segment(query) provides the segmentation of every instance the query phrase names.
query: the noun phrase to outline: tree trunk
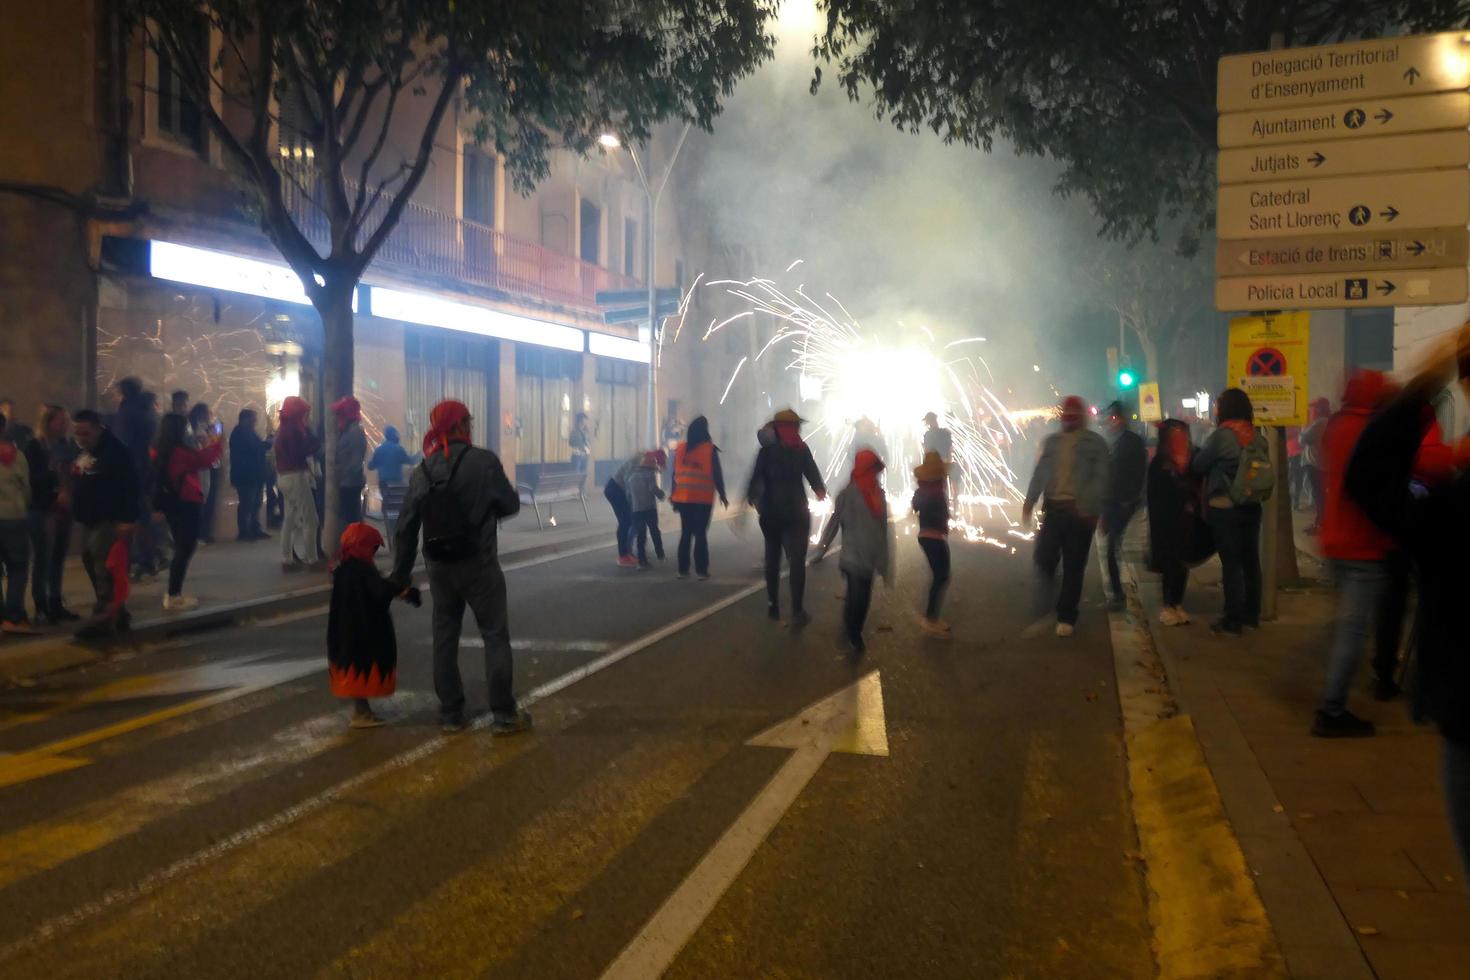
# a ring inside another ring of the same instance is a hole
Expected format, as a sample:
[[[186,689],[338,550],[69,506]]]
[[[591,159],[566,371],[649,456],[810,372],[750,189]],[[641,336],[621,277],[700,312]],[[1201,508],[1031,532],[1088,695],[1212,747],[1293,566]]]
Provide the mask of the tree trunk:
[[[1272,437],[1277,443],[1282,466],[1277,474],[1277,486],[1268,505],[1277,509],[1277,547],[1276,564],[1278,585],[1289,585],[1297,583],[1300,579],[1294,530],[1294,517],[1292,508],[1285,439],[1285,428],[1279,426],[1271,428]]]
[[[1157,383],[1161,380],[1158,373],[1159,367],[1158,345],[1151,333],[1135,327],[1134,332],[1138,338],[1144,353],[1145,363],[1145,372],[1144,379],[1149,382]]]
[[[329,407],[339,399],[353,393],[354,381],[354,318],[352,300],[356,286],[355,281],[331,290],[319,312],[322,318],[324,335],[323,386],[326,415],[322,422],[325,463],[323,498],[324,510],[322,545],[327,555],[335,555],[342,528],[338,492],[339,480],[337,456],[337,425]]]

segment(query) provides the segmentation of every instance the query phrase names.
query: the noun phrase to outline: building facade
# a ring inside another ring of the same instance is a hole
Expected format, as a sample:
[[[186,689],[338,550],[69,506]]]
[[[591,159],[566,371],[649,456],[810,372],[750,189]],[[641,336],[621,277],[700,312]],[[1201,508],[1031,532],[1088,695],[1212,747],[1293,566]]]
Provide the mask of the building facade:
[[[43,402],[110,407],[109,390],[116,379],[134,375],[163,397],[177,388],[210,405],[228,427],[243,407],[273,411],[285,396],[300,393],[323,419],[321,323],[296,278],[258,227],[251,193],[227,173],[221,151],[167,62],[137,34],[123,31],[105,0],[61,0],[49,6],[12,9],[0,47],[5,138],[0,145],[0,397],[14,398],[23,416]],[[594,433],[595,478],[647,444],[648,336],[647,326],[604,324],[596,293],[645,287],[647,235],[644,193],[624,150],[587,156],[556,150],[551,175],[526,196],[510,188],[502,161],[469,138],[470,120],[454,105],[438,134],[429,170],[356,293],[354,381],[374,442],[385,425],[396,425],[410,444],[423,435],[430,406],[445,396],[466,401],[478,422],[476,440],[497,451],[516,480],[533,483],[543,468],[570,465],[570,432],[578,412],[587,414]],[[692,329],[664,345],[658,377],[659,415],[690,416],[715,409],[725,362],[739,360]],[[710,259],[707,239],[682,228],[678,183],[665,196],[657,229],[657,285],[687,287]],[[299,227],[317,243],[325,243],[325,220],[312,201],[314,148],[293,129],[290,101],[280,106],[272,143],[299,190],[287,200]],[[392,139],[411,146],[418,107],[410,104],[396,113]],[[220,44],[202,25],[199,45]],[[656,138],[649,156],[669,150]]]

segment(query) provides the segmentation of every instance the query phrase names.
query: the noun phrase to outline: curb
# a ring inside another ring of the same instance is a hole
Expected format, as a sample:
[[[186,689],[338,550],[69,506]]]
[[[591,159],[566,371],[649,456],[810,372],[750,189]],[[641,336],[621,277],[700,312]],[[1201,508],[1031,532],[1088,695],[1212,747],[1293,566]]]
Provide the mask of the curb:
[[[1281,813],[1272,786],[1239,726],[1218,691],[1184,686],[1175,642],[1160,642],[1160,632],[1144,604],[1136,562],[1127,562],[1125,572],[1148,640],[1156,653],[1168,689],[1176,699],[1181,716],[1190,723],[1193,744],[1215,790],[1232,837],[1245,860],[1250,880],[1289,976],[1303,980],[1370,980],[1374,975],[1350,927],[1288,817]]]
[[[105,661],[111,653],[169,639],[184,634],[228,626],[264,613],[283,613],[308,608],[324,599],[332,590],[329,581],[317,585],[266,594],[178,614],[135,620],[126,637],[94,644],[75,641],[69,634],[57,634],[15,644],[0,645],[0,686]],[[545,559],[586,548],[589,543],[609,533],[607,529],[600,528],[554,542],[502,553],[498,556],[506,564]]]

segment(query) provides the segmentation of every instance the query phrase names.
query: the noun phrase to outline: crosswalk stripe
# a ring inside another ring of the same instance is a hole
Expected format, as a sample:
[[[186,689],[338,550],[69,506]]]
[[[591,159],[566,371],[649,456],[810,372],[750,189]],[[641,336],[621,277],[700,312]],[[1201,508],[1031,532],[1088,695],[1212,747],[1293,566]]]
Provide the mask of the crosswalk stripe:
[[[361,975],[364,971],[440,977],[480,977],[487,973],[545,927],[545,923],[564,909],[564,902],[601,874],[660,812],[687,793],[704,772],[729,750],[729,745],[706,740],[676,742],[663,738],[648,738],[612,759],[556,808],[544,810],[492,854],[444,882],[376,932],[373,940],[349,950],[319,976]],[[515,882],[516,901],[506,902],[506,882]],[[484,936],[495,936],[493,944],[482,941]]]

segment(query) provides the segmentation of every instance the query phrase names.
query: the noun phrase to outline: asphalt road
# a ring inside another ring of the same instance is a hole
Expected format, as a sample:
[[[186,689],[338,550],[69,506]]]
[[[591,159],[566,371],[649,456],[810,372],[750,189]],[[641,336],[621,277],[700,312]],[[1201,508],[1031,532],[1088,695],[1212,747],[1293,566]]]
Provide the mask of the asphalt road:
[[[768,622],[756,583],[758,542],[726,524],[714,530],[715,579],[678,581],[669,563],[643,573],[614,568],[610,547],[510,570],[518,690],[534,701],[535,733],[497,740],[484,730],[447,738],[438,733],[429,673],[428,610],[397,609],[401,692],[384,706],[390,725],[357,733],[325,688],[324,615],[297,614],[172,641],[131,658],[0,693],[0,977],[602,977],[629,946],[665,960],[669,977],[1139,977],[1153,975],[1143,881],[1137,869],[1109,635],[1097,582],[1090,581],[1078,635],[1066,641],[1034,629],[1028,558],[981,544],[956,544],[950,643],[921,637],[914,622],[928,574],[913,538],[901,537],[898,587],[877,590],[867,657],[855,664],[839,649],[836,557],[808,578],[813,625],[799,632]],[[485,703],[477,649],[462,655],[472,707]],[[823,702],[835,712],[831,725],[803,710]],[[795,717],[761,746],[746,743]]]

